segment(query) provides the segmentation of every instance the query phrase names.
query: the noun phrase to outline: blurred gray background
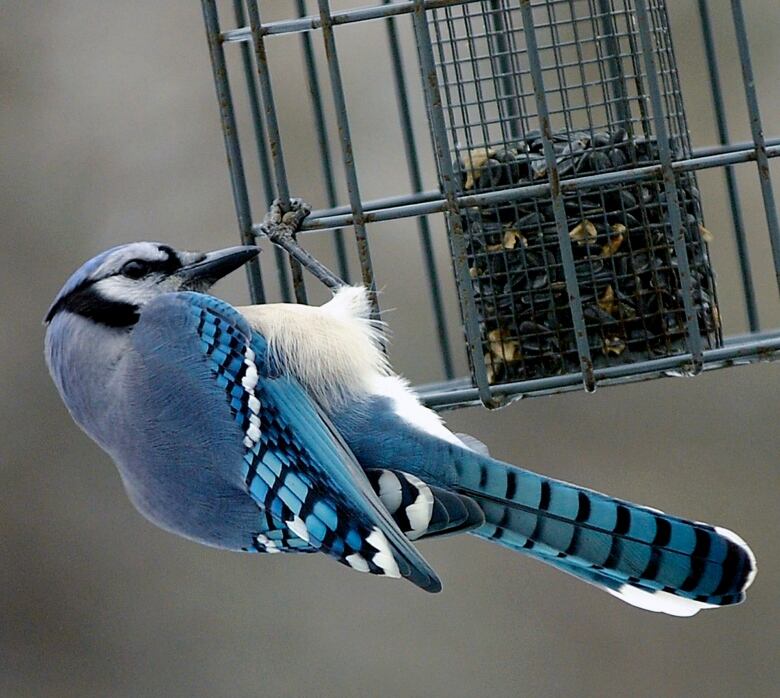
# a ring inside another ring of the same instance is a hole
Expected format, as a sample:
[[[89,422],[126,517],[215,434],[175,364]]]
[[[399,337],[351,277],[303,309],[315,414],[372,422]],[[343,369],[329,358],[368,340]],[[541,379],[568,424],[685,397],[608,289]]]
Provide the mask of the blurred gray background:
[[[408,585],[352,573],[324,558],[234,555],[201,547],[151,527],[131,508],[111,461],[72,424],[50,381],[42,358],[43,316],[55,292],[82,261],[110,245],[138,239],[162,240],[180,248],[207,249],[238,241],[199,2],[75,1],[0,4],[0,233],[2,237],[0,373],[0,696],[271,696],[460,695],[531,696],[769,696],[780,686],[778,506],[780,431],[777,427],[778,365],[723,370],[694,379],[677,379],[527,401],[493,414],[478,408],[447,414],[449,424],[487,441],[496,456],[557,477],[739,531],[758,555],[760,573],[745,605],[683,620],[642,612],[538,563],[466,536],[420,547],[445,581],[445,593],[431,597]],[[381,23],[337,30],[364,197],[404,193],[407,185]],[[392,355],[397,367],[415,382],[439,379],[414,226],[405,220],[368,229],[394,339]],[[293,190],[319,207],[324,201],[296,39],[268,42]],[[672,3],[675,43],[695,145],[711,144],[715,139],[693,0]],[[779,43],[780,5],[770,0],[751,0],[746,7],[767,135],[780,131]],[[713,250],[725,323],[730,333],[745,330],[721,176],[706,172],[700,179],[708,227],[717,235]],[[746,164],[739,171],[764,325],[777,328],[780,320],[754,166]],[[748,138],[744,101],[726,0],[711,4],[735,139]],[[452,337],[457,339],[456,312],[441,223],[435,222],[440,269],[447,280]],[[230,301],[246,301],[244,278],[238,273],[215,290]],[[268,20],[293,14],[291,1],[262,2]],[[420,143],[426,145],[419,89],[413,85]],[[305,243],[331,263],[329,248],[314,234]],[[409,66],[414,59],[406,19],[401,24]],[[429,154],[424,157],[428,187],[435,179]],[[270,253],[263,263],[271,280]],[[314,299],[325,297],[311,284]]]

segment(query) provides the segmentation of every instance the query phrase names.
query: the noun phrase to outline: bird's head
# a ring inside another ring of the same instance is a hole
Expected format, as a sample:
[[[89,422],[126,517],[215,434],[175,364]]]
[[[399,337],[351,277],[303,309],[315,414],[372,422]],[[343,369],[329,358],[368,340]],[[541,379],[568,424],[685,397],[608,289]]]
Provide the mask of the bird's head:
[[[111,327],[130,327],[136,323],[144,305],[161,294],[179,291],[206,291],[218,280],[259,254],[259,248],[250,246],[238,246],[206,253],[177,251],[164,244],[152,242],[137,242],[116,247],[104,252],[85,263],[73,274],[60,291],[48,311],[44,321],[47,325],[61,312],[66,311]]]

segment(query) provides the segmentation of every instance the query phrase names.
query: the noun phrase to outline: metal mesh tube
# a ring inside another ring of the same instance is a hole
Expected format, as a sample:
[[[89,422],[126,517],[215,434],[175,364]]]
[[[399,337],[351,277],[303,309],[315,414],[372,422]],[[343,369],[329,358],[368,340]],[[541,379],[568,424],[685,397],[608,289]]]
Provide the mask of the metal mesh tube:
[[[579,371],[586,389],[594,389],[594,367],[645,361],[664,354],[691,353],[690,374],[700,371],[703,347],[716,347],[720,340],[719,316],[707,249],[703,241],[699,193],[692,175],[681,175],[674,165],[690,157],[690,147],[664,5],[656,1],[650,11],[643,0],[513,2],[486,0],[430,12],[429,27],[435,38],[437,67],[442,82],[451,152],[460,179],[459,202],[463,206],[469,265],[480,323],[481,355],[492,385]],[[520,105],[516,113],[507,113],[506,94]],[[473,192],[481,201],[467,204],[464,196]]]

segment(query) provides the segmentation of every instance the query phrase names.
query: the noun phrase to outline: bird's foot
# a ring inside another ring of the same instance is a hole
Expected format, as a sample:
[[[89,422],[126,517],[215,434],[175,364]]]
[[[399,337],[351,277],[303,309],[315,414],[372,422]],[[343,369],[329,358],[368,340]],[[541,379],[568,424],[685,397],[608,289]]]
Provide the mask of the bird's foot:
[[[295,234],[311,211],[311,207],[300,198],[291,198],[286,206],[282,204],[281,200],[275,199],[264,219],[262,227],[268,238],[273,242],[290,242],[294,239]]]
[[[347,284],[338,277],[299,245],[295,237],[305,219],[311,213],[311,207],[300,198],[291,198],[287,204],[283,205],[279,199],[274,200],[261,226],[262,232],[273,243],[284,249],[295,261],[303,266],[316,278],[331,289],[339,289]]]

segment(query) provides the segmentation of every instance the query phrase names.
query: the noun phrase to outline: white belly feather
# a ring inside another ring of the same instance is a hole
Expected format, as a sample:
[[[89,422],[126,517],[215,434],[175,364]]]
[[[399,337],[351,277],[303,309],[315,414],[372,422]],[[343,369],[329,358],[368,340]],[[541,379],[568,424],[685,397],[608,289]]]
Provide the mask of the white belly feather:
[[[461,443],[457,437],[445,427],[437,414],[422,405],[405,380],[393,372],[381,347],[385,339],[384,326],[370,319],[371,306],[364,287],[346,287],[339,290],[329,302],[319,307],[281,303],[238,307],[251,326],[267,340],[271,353],[299,380],[326,411],[331,411],[348,401],[375,395],[389,398],[399,416],[426,432],[454,443]]]

